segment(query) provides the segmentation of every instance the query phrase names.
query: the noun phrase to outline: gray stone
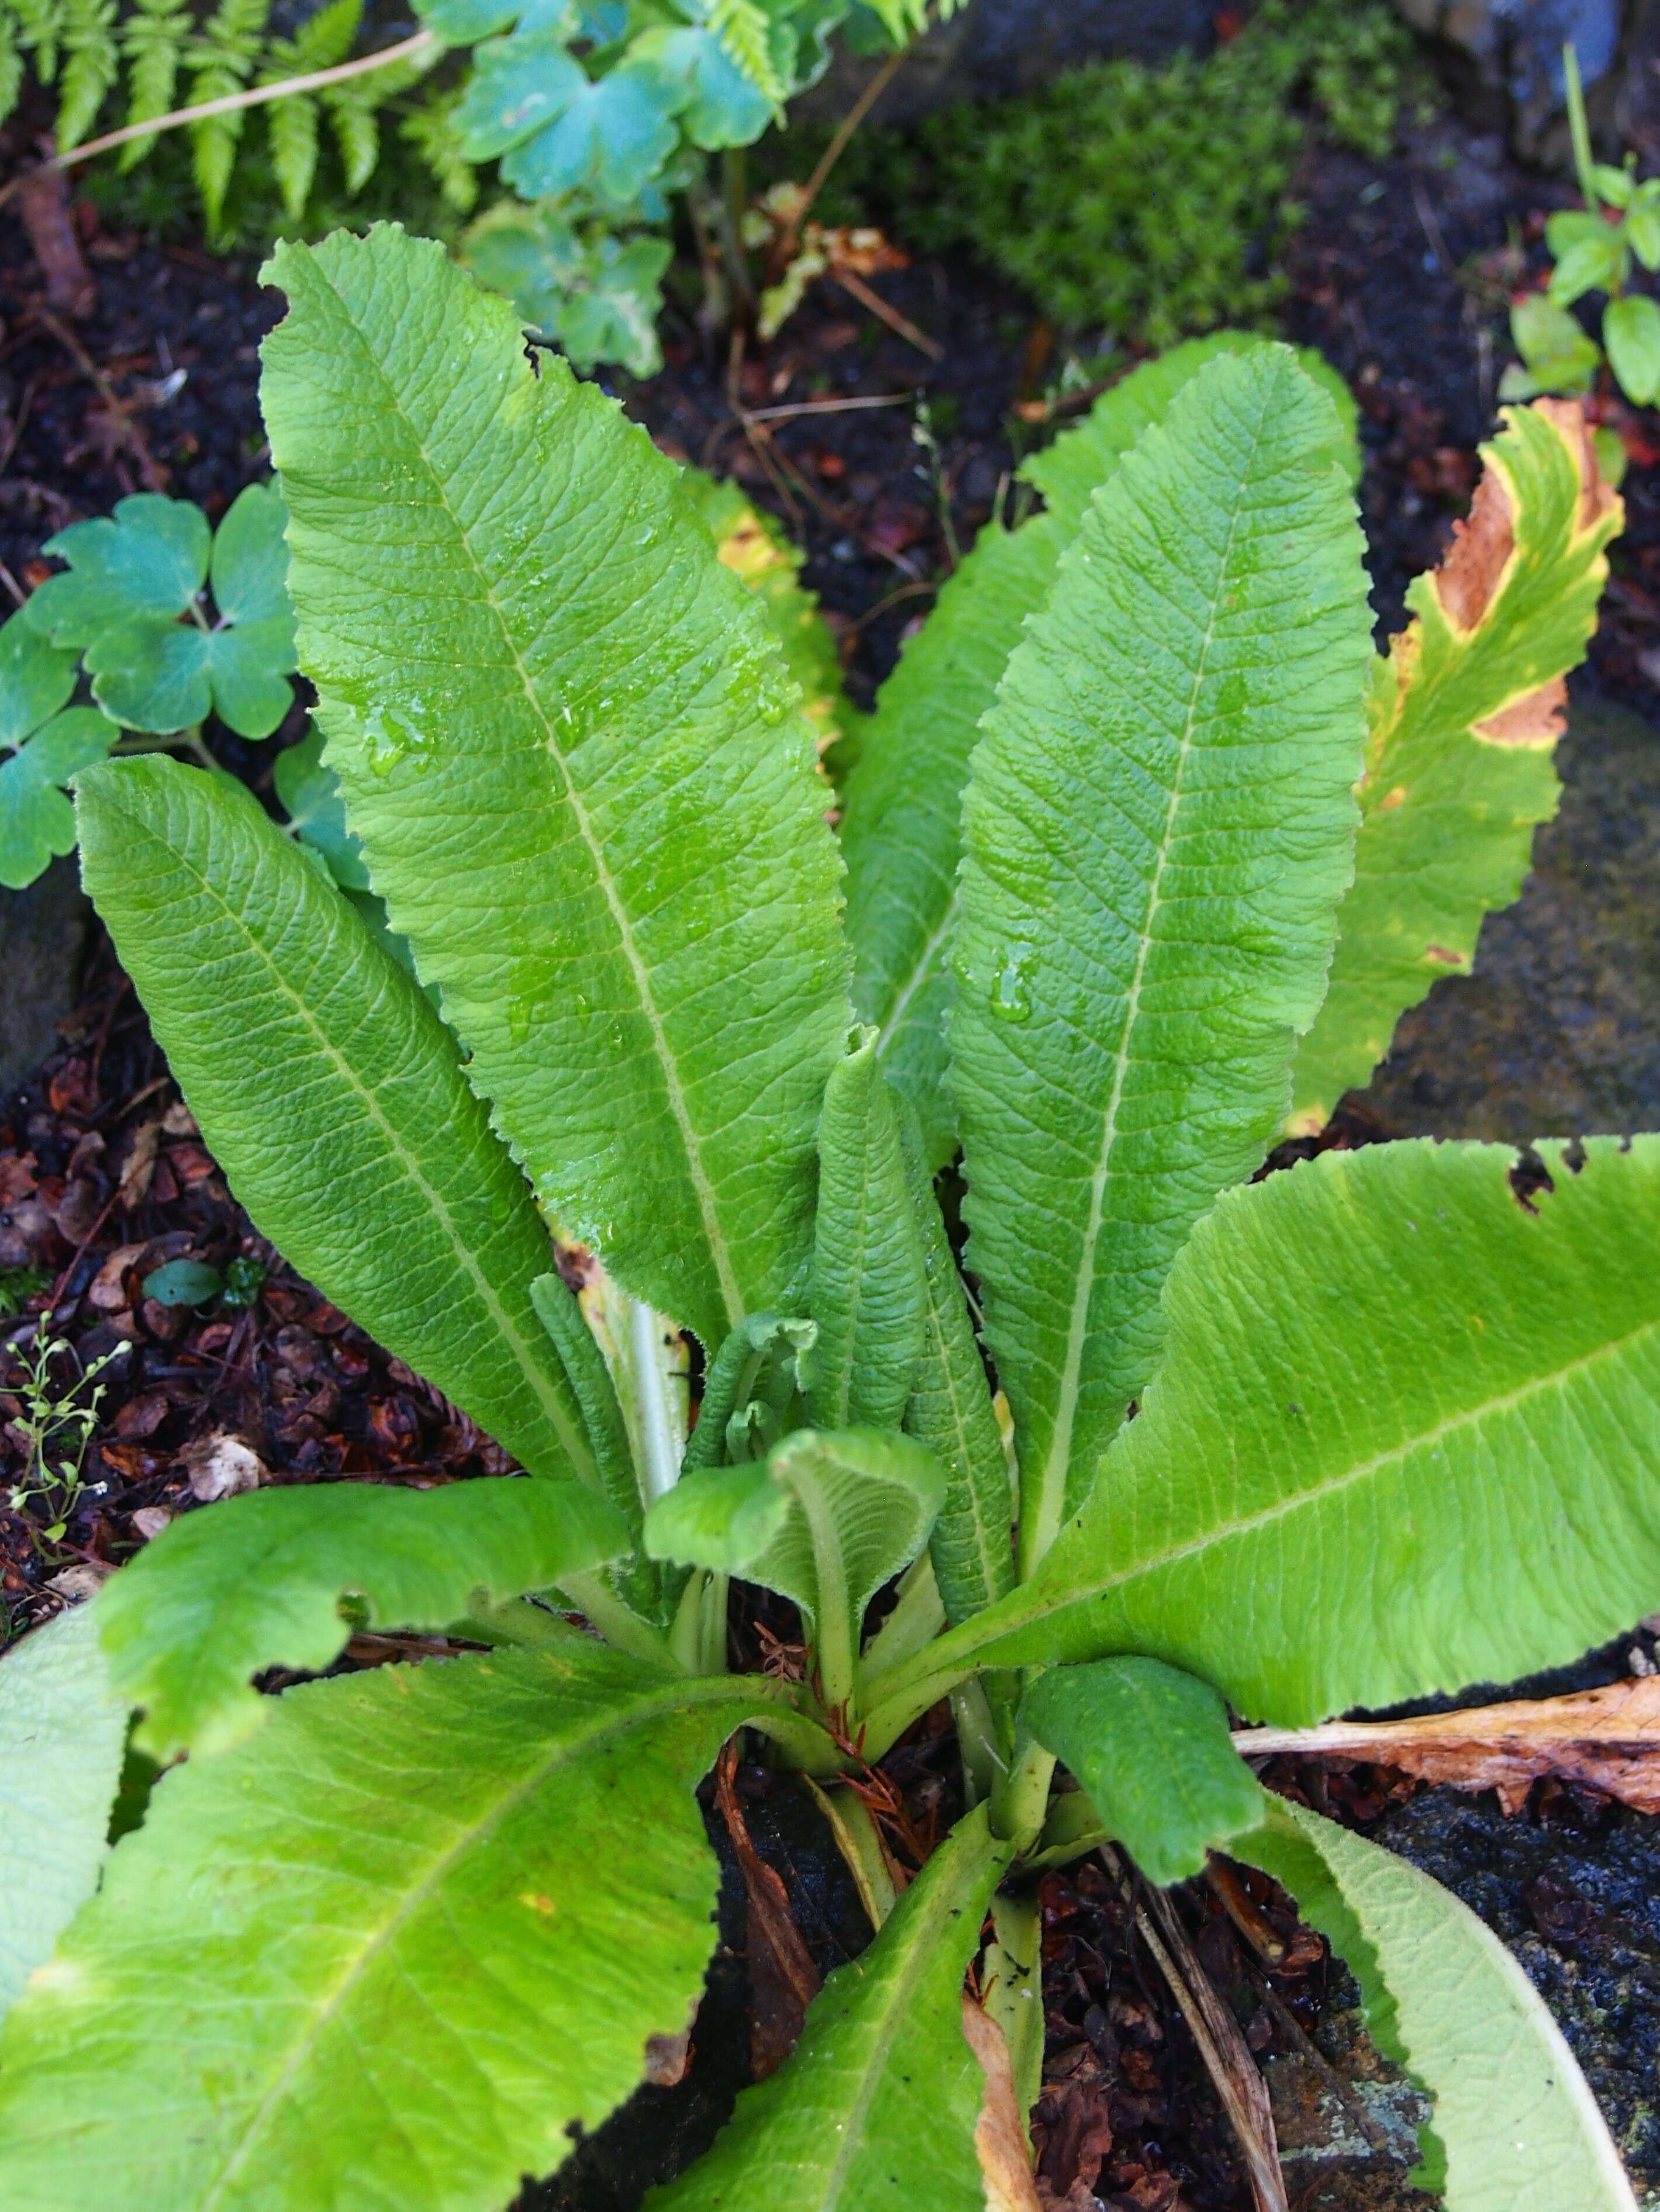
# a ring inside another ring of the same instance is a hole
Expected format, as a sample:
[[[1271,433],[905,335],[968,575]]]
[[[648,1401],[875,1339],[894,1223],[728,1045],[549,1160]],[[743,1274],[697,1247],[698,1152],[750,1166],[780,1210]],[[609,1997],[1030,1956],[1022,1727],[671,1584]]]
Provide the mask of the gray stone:
[[[88,935],[91,909],[80,888],[78,869],[73,859],[59,859],[27,890],[0,891],[0,1091],[30,1076],[53,1046],[55,1025],[73,1006]]]
[[[1401,1024],[1394,1049],[1360,1102],[1395,1133],[1523,1142],[1535,1137],[1660,1130],[1660,730],[1629,709],[1590,696],[1576,696],[1557,760],[1566,786],[1558,817],[1535,835],[1534,871],[1517,905],[1486,921],[1471,976],[1444,979]]]
[[[1399,11],[1420,32],[1438,38],[1469,57],[1487,89],[1502,96],[1509,109],[1511,143],[1523,156],[1565,156],[1563,46],[1572,42],[1585,87],[1615,82],[1627,11],[1623,0],[1395,0]]]

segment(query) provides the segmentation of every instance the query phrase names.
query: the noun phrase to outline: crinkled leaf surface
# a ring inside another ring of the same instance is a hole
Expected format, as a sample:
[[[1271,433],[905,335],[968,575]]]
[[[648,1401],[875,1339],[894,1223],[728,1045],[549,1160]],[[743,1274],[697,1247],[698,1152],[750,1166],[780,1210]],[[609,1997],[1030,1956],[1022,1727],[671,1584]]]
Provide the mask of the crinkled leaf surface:
[[[1634,2212],[1635,2198],[1596,2103],[1545,2002],[1501,1941],[1452,1893],[1404,1861],[1303,1807],[1271,1798],[1269,1823],[1237,1848],[1291,1889],[1304,1917],[1328,1936],[1360,1982],[1373,2040],[1412,2071],[1435,2098],[1426,2182],[1444,2190],[1447,2212]]]
[[[1525,879],[1535,825],[1554,816],[1560,787],[1551,757],[1562,723],[1565,674],[1582,659],[1607,573],[1606,544],[1622,526],[1622,505],[1601,483],[1582,411],[1572,403],[1550,401],[1506,412],[1500,438],[1483,449],[1487,465],[1469,520],[1456,526],[1454,548],[1438,572],[1415,580],[1407,596],[1414,617],[1374,672],[1353,884],[1343,899],[1327,999],[1312,1029],[1298,1045],[1293,1078],[1292,1132],[1317,1131],[1348,1088],[1364,1084],[1387,1049],[1397,1018],[1442,976],[1470,970],[1483,915],[1513,901]]]
[[[112,1693],[89,1608],[84,1606],[58,1616],[27,1637],[0,1661],[0,2018],[5,2014],[34,1972],[48,1960],[58,1936],[97,1884],[122,1763],[128,1715],[125,1702]]]
[[[530,1302],[529,1284],[548,1266],[548,1241],[531,1195],[466,1083],[453,1039],[425,998],[318,869],[241,790],[161,757],[106,763],[78,786],[83,877],[216,1158],[257,1224],[289,1261],[387,1347],[449,1395],[534,1474],[593,1473],[575,1401]]]
[[[1189,342],[1134,369],[1096,402],[1088,417],[1025,463],[1019,474],[1043,492],[1046,509],[1012,532],[994,521],[943,587],[922,629],[909,641],[860,733],[860,757],[843,788],[842,839],[848,866],[848,931],[854,950],[854,1002],[860,1018],[879,1026],[885,1072],[920,1115],[931,1165],[939,1166],[956,1146],[956,1110],[946,1081],[945,1018],[952,989],[948,947],[955,920],[962,792],[980,724],[1028,618],[1043,603],[1064,549],[1078,530],[1092,495],[1146,428],[1163,419],[1180,390],[1213,358],[1259,348],[1264,341],[1250,333],[1223,332]],[[1298,359],[1325,385],[1341,410],[1336,455],[1355,474],[1353,398],[1316,355],[1302,349]]]
[[[1006,673],[974,757],[964,805],[964,844],[950,1041],[968,1182],[969,1263],[983,1284],[988,1338],[1013,1413],[1022,1478],[1021,1556],[1034,1561],[1087,1489],[1102,1449],[1148,1378],[1163,1330],[1158,1293],[1174,1255],[1219,1190],[1256,1167],[1287,1110],[1292,1041],[1319,1008],[1341,896],[1349,879],[1371,629],[1359,532],[1334,408],[1286,349],[1265,346],[1207,362],[1099,490]]]
[[[608,399],[550,359],[532,373],[509,306],[481,292],[435,245],[387,229],[282,251],[272,268],[294,304],[267,344],[263,400],[292,516],[290,585],[328,748],[376,888],[473,1055],[470,1073],[559,1224],[599,1250],[623,1286],[717,1345],[742,1313],[777,1303],[807,1255],[818,1101],[848,1024],[836,908],[837,860],[794,691],[759,610],[719,560],[668,463]]]
[[[1242,1713],[1291,1725],[1566,1662],[1660,1603],[1660,1135],[1538,1147],[1555,1187],[1521,1205],[1508,1180],[1516,1154],[1499,1146],[1413,1142],[1326,1155],[1226,1196],[1189,1241],[1166,1286],[1169,1346],[1139,1414],[1111,1446],[1091,1496],[1029,1584],[941,1641],[911,1673],[911,1705],[979,1643],[991,1664],[1144,1652],[1204,1676]]]
[[[926,1337],[927,1291],[921,1238],[909,1191],[891,1094],[878,1063],[874,1030],[855,1030],[850,1052],[830,1073],[820,1124],[818,1196],[809,1304],[818,1333],[806,1364],[808,1417],[819,1428],[897,1428],[904,1413]]]
[[[69,572],[51,577],[32,594],[22,612],[31,625],[60,647],[84,647],[112,623],[146,617],[169,623],[181,614],[201,589],[207,575],[211,534],[206,518],[193,503],[141,493],[119,501],[112,514],[71,526],[46,542],[42,552],[69,562]]]
[[[1157,1660],[1130,1656],[1048,1669],[1025,1689],[1019,1720],[1076,1777],[1106,1827],[1126,1846],[1147,1879],[1162,1887],[1201,1872],[1208,1849],[1259,1826],[1266,1811],[1262,1787],[1231,1744],[1226,1705],[1210,1685]]]
[[[106,2212],[499,2212],[527,2172],[549,2172],[642,2079],[648,2037],[684,2030],[714,1946],[717,1868],[691,1791],[735,1726],[780,1707],[769,1683],[667,1677],[572,1632],[554,1648],[385,1668],[290,1690],[257,1736],[222,1757],[191,1760],[160,1782],[143,1826],[112,1854],[101,1892],[10,2017],[0,2045],[0,2123],[11,2212],[95,2203]]]
[[[1134,371],[1098,401],[1090,417],[1025,469],[1045,492],[1049,508],[1012,532],[993,521],[944,586],[923,628],[909,641],[861,732],[860,757],[843,787],[841,839],[848,866],[847,927],[854,957],[854,998],[860,1018],[878,1026],[885,1070],[919,1115],[931,1165],[939,1165],[955,1147],[956,1111],[946,1085],[945,1018],[952,988],[948,948],[956,918],[963,789],[979,726],[1028,618],[1042,604],[1091,495],[1150,422],[1162,419],[1175,395],[1215,354],[1261,343],[1231,333],[1192,342]]]
[[[710,2150],[678,2180],[647,2198],[652,2212],[984,2212],[986,2194],[974,2143],[985,2077],[963,2033],[963,1982],[992,1893],[1011,1852],[990,1836],[984,1807],[961,1821],[911,1884],[867,1950],[832,1974],[810,2009],[800,2044],[777,2075],[740,2094],[733,2118]]]
[[[817,1648],[827,1701],[834,1705],[848,1695],[866,1611],[875,1592],[921,1550],[943,1497],[944,1476],[933,1455],[909,1437],[866,1429],[835,1432],[799,1431],[775,1447],[764,1465],[708,1469],[686,1476],[650,1509],[646,1521],[645,1546],[650,1555],[744,1576],[790,1598],[800,1609]]]
[[[492,1478],[425,1492],[352,1484],[260,1491],[230,1498],[173,1522],[99,1593],[96,1616],[112,1680],[128,1703],[145,1709],[139,1739],[155,1758],[222,1749],[252,1731],[276,1707],[249,1687],[250,1677],[275,1666],[320,1674],[337,1657],[351,1632],[340,1601],[357,1599],[368,1627],[441,1630],[467,1613],[476,1591],[491,1604],[557,1584],[564,1576],[617,1557],[630,1548],[627,1526],[612,1504],[576,1482]]]
[[[74,690],[76,656],[73,651],[55,649],[20,610],[0,626],[0,746],[16,747],[64,706]]]
[[[57,855],[72,852],[76,840],[75,811],[61,787],[79,771],[104,758],[120,735],[117,726],[93,708],[69,708],[58,714],[0,764],[0,885],[18,890],[33,881]]]
[[[965,1293],[928,1171],[920,1121],[903,1100],[898,1115],[908,1197],[923,1255],[924,1341],[903,1415],[903,1426],[934,1453],[946,1474],[946,1492],[929,1542],[939,1594],[953,1623],[988,1604],[1013,1586],[1012,1473]]]

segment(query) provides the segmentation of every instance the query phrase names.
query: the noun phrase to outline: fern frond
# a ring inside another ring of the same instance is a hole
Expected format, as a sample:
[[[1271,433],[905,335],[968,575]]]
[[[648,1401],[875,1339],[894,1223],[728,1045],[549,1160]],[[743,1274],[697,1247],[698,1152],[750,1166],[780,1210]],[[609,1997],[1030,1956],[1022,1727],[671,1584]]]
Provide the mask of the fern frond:
[[[126,121],[129,125],[146,122],[173,112],[178,76],[192,25],[188,0],[135,0],[134,9],[123,26],[122,47],[127,70],[128,97]],[[132,141],[121,151],[120,166],[125,172],[146,156],[155,142],[154,135]]]
[[[732,63],[763,98],[781,106],[788,90],[773,64],[769,40],[770,18],[758,0],[709,0],[706,25]]]
[[[418,152],[438,185],[445,203],[460,215],[469,214],[476,204],[479,190],[477,166],[463,154],[461,137],[453,119],[463,88],[458,88],[449,92],[433,91],[421,106],[402,119],[398,135]]]
[[[10,10],[18,26],[17,45],[32,57],[35,74],[43,85],[50,85],[55,78],[65,12],[65,0],[10,0]]]
[[[272,40],[268,49],[266,66],[260,72],[261,83],[278,82],[283,77],[334,66],[348,58],[362,20],[363,0],[330,0],[289,39]]]
[[[0,4],[0,123],[3,123],[15,106],[21,88],[23,71],[23,61],[15,19],[8,7]]]
[[[868,0],[868,5],[881,22],[895,46],[903,46],[925,32],[929,26],[929,0]],[[957,12],[959,0],[939,0],[939,20],[946,20]]]
[[[189,58],[194,67],[189,99],[193,105],[233,94],[246,84],[259,56],[271,0],[223,0],[189,47]],[[205,209],[210,234],[216,234],[245,119],[240,110],[192,125],[194,174]]]
[[[322,95],[340,152],[349,194],[360,191],[377,166],[380,147],[378,111],[392,99],[410,88],[432,64],[429,62],[401,63],[329,88]]]
[[[268,137],[273,167],[288,217],[297,223],[301,216],[314,179],[319,150],[319,106],[315,96],[293,94],[271,103],[266,111]],[[340,64],[349,54],[361,21],[362,0],[331,0],[290,38],[271,40],[256,81],[264,86]]]
[[[319,153],[319,106],[315,97],[298,94],[271,103],[266,110],[268,138],[273,169],[289,219],[297,223],[301,220],[312,188]]]
[[[59,152],[74,147],[86,136],[119,72],[119,52],[114,30],[116,0],[65,0],[62,36],[64,56],[59,105],[54,135]]]

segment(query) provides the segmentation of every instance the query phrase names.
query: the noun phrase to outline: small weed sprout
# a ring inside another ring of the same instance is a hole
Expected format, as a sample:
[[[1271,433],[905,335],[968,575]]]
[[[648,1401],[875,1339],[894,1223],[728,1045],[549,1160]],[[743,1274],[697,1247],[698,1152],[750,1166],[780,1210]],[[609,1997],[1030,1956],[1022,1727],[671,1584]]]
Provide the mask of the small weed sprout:
[[[31,1352],[14,1351],[23,1379],[15,1393],[21,1409],[11,1425],[27,1451],[23,1479],[9,1489],[11,1510],[21,1514],[34,1498],[46,1501],[54,1518],[43,1533],[47,1541],[60,1541],[82,1487],[85,1457],[98,1425],[106,1386],[96,1379],[131,1349],[124,1341],[83,1368],[73,1346],[59,1337],[38,1339]],[[53,1382],[52,1368],[61,1356],[73,1361],[76,1373],[66,1387]]]

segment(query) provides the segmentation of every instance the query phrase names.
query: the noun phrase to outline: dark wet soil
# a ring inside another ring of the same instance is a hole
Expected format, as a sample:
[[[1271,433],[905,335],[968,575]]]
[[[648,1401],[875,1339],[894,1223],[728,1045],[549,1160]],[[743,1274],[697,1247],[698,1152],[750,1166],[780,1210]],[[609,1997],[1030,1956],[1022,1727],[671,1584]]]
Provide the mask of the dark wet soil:
[[[216,1439],[241,1440],[275,1480],[462,1480],[503,1464],[489,1440],[288,1271],[235,1208],[179,1103],[125,978],[95,941],[80,1002],[42,1070],[0,1103],[0,1269],[35,1268],[37,1291],[0,1330],[1,1346],[44,1316],[84,1365],[122,1343],[80,1491],[0,1512],[1,1642],[102,1574],[205,1487]],[[939,358],[827,290],[733,380],[688,325],[669,329],[669,369],[626,399],[667,448],[742,481],[791,526],[843,647],[850,690],[866,703],[953,555],[985,519],[1037,423],[1067,352],[1018,297],[968,263],[928,261],[876,282],[880,295],[939,349]],[[1561,761],[1568,793],[1521,904],[1487,926],[1474,977],[1438,984],[1350,1119],[1356,1138],[1418,1132],[1505,1137],[1660,1124],[1660,473],[1639,465],[1625,485],[1629,526]],[[1398,623],[1407,580],[1435,562],[1468,497],[1505,354],[1504,297],[1539,262],[1542,214],[1567,197],[1450,119],[1420,131],[1387,164],[1312,148],[1298,183],[1309,215],[1292,248],[1288,334],[1323,347],[1361,396],[1367,462],[1362,495],[1382,625]],[[30,587],[44,538],[132,490],[161,487],[218,511],[265,465],[256,404],[258,341],[281,310],[247,267],[115,231],[76,216],[95,297],[83,317],[51,309],[21,228],[0,224],[0,589]],[[1520,1816],[1373,1770],[1281,1777],[1449,1883],[1509,1942],[1566,2025],[1641,2188],[1659,2191],[1660,1823],[1546,1784]],[[1249,2202],[1204,2069],[1105,1869],[1091,1862],[1044,1884],[1045,1999],[1051,2029],[1041,2133],[1049,2203],[1093,2201],[1128,2212],[1230,2212]],[[1347,1976],[1265,1889],[1290,1951],[1271,1972],[1206,1887],[1182,1899],[1188,1932],[1266,2067],[1295,2203],[1328,2211],[1418,2208],[1400,2156],[1410,2102],[1358,2033]],[[708,1814],[723,1869],[720,1947],[680,2087],[643,2089],[523,2212],[620,2212],[709,2141],[748,2071],[743,1890],[724,1826]],[[815,1963],[827,1972],[864,1940],[863,1917],[815,1811],[794,1786],[754,1770],[739,1778],[755,1844],[785,1878]],[[151,1269],[181,1255],[265,1271],[250,1305],[161,1309],[142,1294]],[[1660,457],[1660,423],[1608,409],[1639,461]],[[1592,1680],[1655,1662],[1651,1638],[1602,1654]],[[940,1780],[926,1744],[899,1779],[916,1803]],[[230,764],[263,782],[271,750],[241,747]],[[15,1432],[0,1435],[0,1484],[19,1471]]]

